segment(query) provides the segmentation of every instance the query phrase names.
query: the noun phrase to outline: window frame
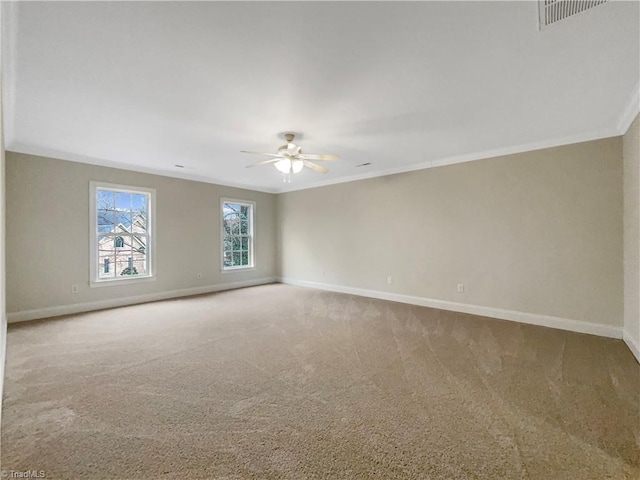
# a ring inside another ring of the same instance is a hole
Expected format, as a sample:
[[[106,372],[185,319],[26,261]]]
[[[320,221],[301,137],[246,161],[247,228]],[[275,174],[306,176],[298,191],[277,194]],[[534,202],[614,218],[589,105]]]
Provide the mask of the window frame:
[[[220,269],[222,273],[226,273],[255,270],[256,266],[255,252],[256,232],[256,202],[248,200],[244,200],[231,198],[221,197],[219,207],[220,229]],[[224,240],[225,236],[224,221],[224,203],[250,207],[249,236],[249,265],[235,266],[224,266],[225,248],[225,244]]]
[[[89,188],[89,213],[90,219],[89,252],[90,260],[89,271],[90,279],[89,283],[90,287],[100,287],[156,281],[155,249],[156,251],[155,216],[156,190],[152,188],[125,185],[94,181],[89,181]],[[145,250],[147,257],[148,272],[142,275],[107,278],[100,278],[100,269],[98,263],[99,258],[97,214],[97,193],[99,189],[138,194],[148,195],[147,216],[147,242]]]

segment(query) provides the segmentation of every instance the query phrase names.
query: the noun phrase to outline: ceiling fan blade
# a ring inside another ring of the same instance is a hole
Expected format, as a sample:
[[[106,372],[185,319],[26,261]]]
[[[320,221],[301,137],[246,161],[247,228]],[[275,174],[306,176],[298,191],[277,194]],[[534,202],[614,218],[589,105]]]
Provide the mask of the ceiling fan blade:
[[[246,166],[246,168],[249,168],[263,165],[268,164],[275,163],[281,160],[281,158],[273,158],[275,159],[270,159],[259,162]]]
[[[305,159],[303,159],[303,161],[304,165],[319,173],[321,173],[326,174],[329,170],[324,167],[316,164],[309,161]]]
[[[333,154],[310,154],[304,153],[300,155],[305,159],[310,160],[331,161],[335,161],[340,160],[340,156]]]
[[[263,152],[245,151],[241,151],[241,153],[257,154],[262,155],[268,156],[272,157],[283,158],[283,155]]]

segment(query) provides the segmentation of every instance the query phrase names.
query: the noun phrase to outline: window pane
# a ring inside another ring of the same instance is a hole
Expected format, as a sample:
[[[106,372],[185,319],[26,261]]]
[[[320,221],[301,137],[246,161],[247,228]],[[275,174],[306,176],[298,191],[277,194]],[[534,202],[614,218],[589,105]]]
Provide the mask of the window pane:
[[[110,235],[100,235],[98,238],[98,251],[99,255],[104,255],[113,254],[114,250],[114,237]]]
[[[117,267],[116,271],[117,277],[128,277],[146,273],[146,263],[144,259],[144,255],[136,257],[135,255],[130,254],[117,257],[116,262]]]
[[[98,210],[102,209],[103,210],[114,210],[115,205],[114,192],[106,190],[102,190],[98,189],[96,192],[96,205]]]
[[[147,219],[145,214],[141,213],[132,213],[131,225],[132,223],[131,231],[134,233],[143,233],[147,231]]]
[[[136,213],[140,213],[146,216],[147,210],[147,195],[141,194],[132,194],[131,199],[131,210]]]
[[[234,266],[238,266],[242,265],[241,260],[241,252],[235,251],[233,253],[233,264]]]
[[[223,202],[223,215],[227,215],[227,214],[232,212],[233,210],[231,206],[231,204],[225,202],[224,204]]]
[[[133,267],[137,270],[138,274],[144,274],[148,273],[147,249],[146,245],[147,241],[147,237],[139,236],[132,237],[133,245],[131,254],[133,259]]]
[[[248,219],[249,215],[250,207],[248,206],[241,206],[240,209],[241,218],[244,219]]]
[[[103,253],[98,256],[98,274],[99,278],[111,278],[115,276],[115,271],[114,256]]]
[[[147,245],[147,237],[142,235],[134,235],[133,240],[133,249],[138,252],[142,253],[146,253]]]
[[[233,219],[233,218],[237,218],[237,216],[239,212],[238,206],[233,204],[225,203],[223,206],[223,214],[224,218]]]
[[[113,232],[117,223],[117,215],[115,211],[111,209],[98,209],[97,214],[97,224],[98,232],[101,233]]]
[[[135,219],[135,216],[130,212],[125,213],[127,214],[122,214],[121,217],[121,225],[126,228],[128,232],[132,232],[132,226]]]
[[[232,214],[227,216],[226,216],[224,220],[224,230],[226,234],[230,234],[235,233],[236,229],[235,226],[239,220],[237,216],[238,215]]]
[[[131,235],[119,234],[114,237],[114,241],[113,243],[116,250],[122,250],[129,251],[132,247],[133,239]]]
[[[244,251],[248,251],[249,249],[249,238],[247,237],[242,237],[241,242],[241,249]]]
[[[137,274],[143,275],[148,273],[146,258],[146,254],[134,254],[133,259],[133,264],[134,272],[137,272]]]
[[[245,235],[249,233],[249,221],[247,220],[242,220],[240,226],[240,233]]]
[[[130,212],[132,208],[131,209],[132,203],[132,194],[128,192],[115,192],[115,204],[116,210],[123,212]]]
[[[245,251],[241,252],[241,259],[242,265],[247,266],[249,265],[249,252]]]
[[[128,260],[126,257],[120,256],[116,258],[116,277],[129,276],[131,276],[125,272],[128,266]]]

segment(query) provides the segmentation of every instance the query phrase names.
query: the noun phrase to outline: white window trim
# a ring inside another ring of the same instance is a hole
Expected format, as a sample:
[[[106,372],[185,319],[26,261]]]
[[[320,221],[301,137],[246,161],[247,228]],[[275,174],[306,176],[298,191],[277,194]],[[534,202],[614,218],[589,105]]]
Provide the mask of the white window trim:
[[[89,249],[90,255],[90,279],[89,283],[90,287],[101,287],[140,283],[152,281],[156,280],[156,267],[155,263],[156,253],[155,217],[156,203],[156,190],[151,188],[131,186],[101,182],[94,181],[90,181],[89,184],[90,209],[89,207],[90,221]],[[99,188],[111,189],[125,192],[136,193],[143,193],[149,195],[150,201],[147,223],[147,238],[148,242],[146,254],[148,255],[148,266],[149,270],[148,274],[132,277],[118,277],[102,279],[98,277],[97,221],[96,208],[96,193]]]
[[[244,272],[254,270],[256,269],[255,251],[256,233],[256,203],[253,201],[221,197],[219,209],[220,227],[220,269],[222,273],[230,273],[242,271]],[[243,205],[251,207],[250,236],[251,237],[250,246],[250,254],[251,264],[247,266],[224,267],[224,230],[223,207],[224,203],[229,203]]]

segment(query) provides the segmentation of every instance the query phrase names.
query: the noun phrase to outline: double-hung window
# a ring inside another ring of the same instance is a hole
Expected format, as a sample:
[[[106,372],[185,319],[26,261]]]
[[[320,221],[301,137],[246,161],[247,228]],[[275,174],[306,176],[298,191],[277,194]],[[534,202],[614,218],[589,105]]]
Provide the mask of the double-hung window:
[[[154,250],[153,223],[155,203],[155,190],[146,188],[91,182],[90,187],[91,221],[90,250],[91,254],[90,273],[92,286],[106,285],[144,279],[152,279],[154,275],[153,260]]]
[[[221,204],[222,228],[222,270],[236,270],[246,268],[250,268],[254,266],[254,216],[255,202],[226,199],[222,199]]]

